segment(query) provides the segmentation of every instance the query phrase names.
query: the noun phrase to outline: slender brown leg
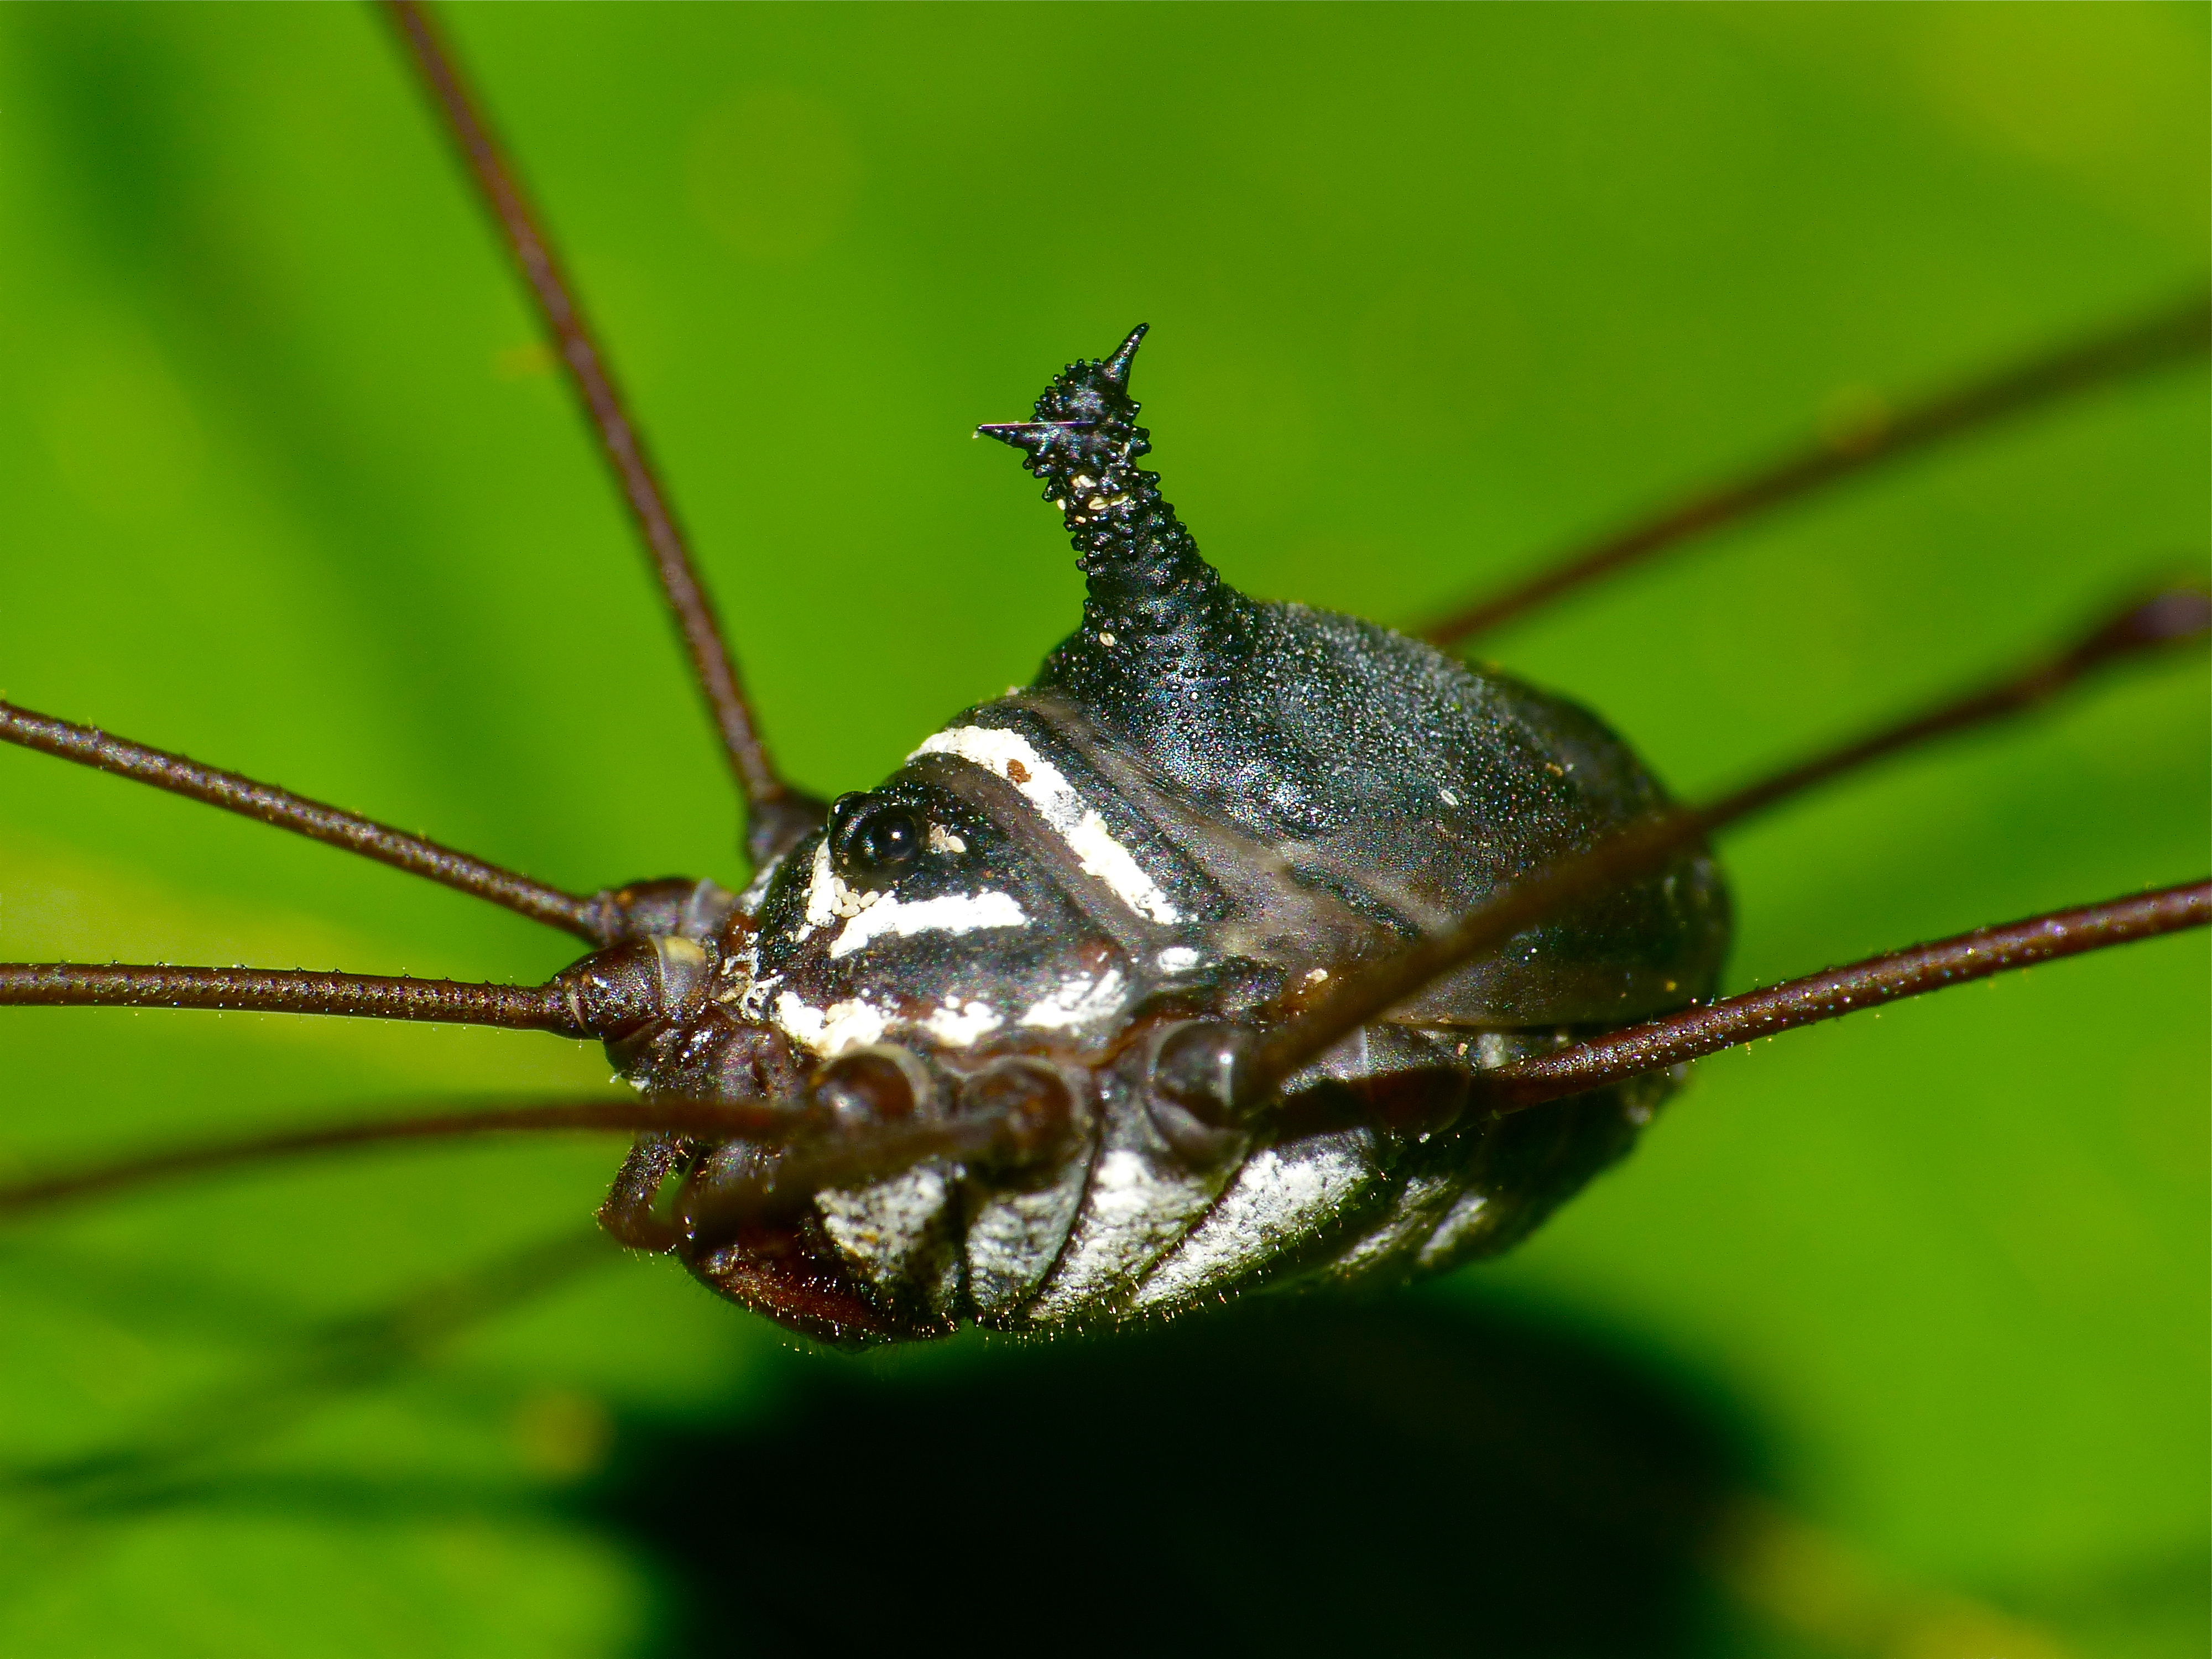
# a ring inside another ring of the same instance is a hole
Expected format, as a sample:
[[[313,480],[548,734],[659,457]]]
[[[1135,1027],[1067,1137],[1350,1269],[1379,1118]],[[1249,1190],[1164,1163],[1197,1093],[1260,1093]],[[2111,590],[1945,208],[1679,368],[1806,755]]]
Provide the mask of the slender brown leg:
[[[1695,494],[1543,562],[1534,574],[1421,626],[1417,631],[1435,644],[1447,645],[1516,619],[1550,601],[1713,530],[1787,503],[1869,469],[2109,382],[2203,354],[2212,334],[2212,301],[2200,293],[2182,304],[1906,406],[1877,426],[1821,441],[1713,489]]]
[[[2035,706],[2094,670],[2128,657],[2202,638],[2212,623],[2212,597],[2192,588],[2159,593],[2094,629],[2073,646],[2022,672],[1770,775],[1700,808],[1680,809],[1633,826],[1591,849],[1501,891],[1450,927],[1371,966],[1343,974],[1332,994],[1314,1007],[1265,1031],[1238,1069],[1237,1099],[1249,1108],[1265,1101],[1285,1078],[1349,1034],[1482,951],[1494,948],[1566,904],[1595,890],[1649,872],[1721,828],[1899,750]]]
[[[85,726],[0,702],[0,739],[162,789],[358,854],[500,905],[597,944],[611,942],[603,921],[605,907],[395,829],[287,791]]]
[[[1764,1036],[2037,963],[2212,923],[2212,879],[2045,915],[1892,952],[1617,1030],[1550,1055],[1519,1061],[1483,1074],[1483,1103],[1498,1112],[1514,1111],[1672,1066]]]
[[[483,107],[426,13],[414,0],[386,0],[387,9],[414,64],[440,110],[555,343],[638,529],[726,754],[747,817],[749,848],[757,865],[783,850],[820,822],[825,807],[781,779],[757,731],[738,671],[680,527],[544,228],[492,133]]]
[[[383,1143],[453,1139],[493,1133],[565,1132],[666,1132],[718,1140],[744,1139],[771,1142],[787,1138],[800,1121],[792,1105],[772,1102],[728,1103],[631,1100],[543,1103],[449,1110],[416,1116],[321,1125],[156,1150],[0,1185],[0,1218],[21,1215],[78,1200],[106,1196],[183,1176],[276,1163],[308,1155]]]
[[[1063,1146],[1078,1113],[1073,1093],[1054,1068],[1019,1058],[1000,1060],[970,1081],[952,1118],[846,1127],[825,1121],[799,1102],[767,1100],[732,1103],[660,1099],[529,1103],[313,1126],[155,1150],[0,1185],[0,1219],[174,1178],[380,1143],[452,1139],[490,1133],[614,1131],[670,1136],[668,1158],[633,1159],[609,1205],[618,1224],[649,1218],[654,1192],[675,1166],[680,1141],[746,1142],[787,1150],[741,1177],[693,1182],[681,1198],[678,1226],[688,1244],[707,1249],[750,1223],[781,1217],[823,1188],[872,1184],[932,1158],[947,1158],[1006,1166],[1048,1157]],[[609,1230],[645,1249],[667,1249],[666,1225],[654,1218],[632,1238],[617,1224]]]
[[[294,1013],[495,1026],[580,1037],[589,1036],[562,978],[535,988],[316,971],[58,963],[0,964],[0,1006],[159,1007]]]

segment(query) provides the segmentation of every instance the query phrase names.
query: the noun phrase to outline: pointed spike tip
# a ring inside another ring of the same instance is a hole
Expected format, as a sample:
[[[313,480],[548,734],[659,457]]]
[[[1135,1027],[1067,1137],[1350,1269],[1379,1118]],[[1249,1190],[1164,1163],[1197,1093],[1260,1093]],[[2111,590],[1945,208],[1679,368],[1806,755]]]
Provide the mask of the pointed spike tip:
[[[1136,352],[1149,330],[1149,324],[1140,323],[1133,329],[1115,353],[1102,367],[1106,379],[1117,390],[1127,391],[1128,376]]]
[[[1068,432],[1089,430],[1097,425],[1095,422],[1030,422],[981,424],[975,429],[977,436],[989,436],[1014,447],[1032,451],[1048,445],[1055,436]]]

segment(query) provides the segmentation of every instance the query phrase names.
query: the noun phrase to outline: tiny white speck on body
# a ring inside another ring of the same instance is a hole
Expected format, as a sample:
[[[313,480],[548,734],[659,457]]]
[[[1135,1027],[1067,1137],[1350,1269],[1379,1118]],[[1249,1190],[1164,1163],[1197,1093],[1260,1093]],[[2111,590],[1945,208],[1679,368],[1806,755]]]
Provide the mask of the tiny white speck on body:
[[[826,838],[817,845],[811,871],[804,930],[796,936],[803,940],[813,929],[828,926],[834,920],[854,917],[876,903],[882,896],[875,891],[854,889],[846,883],[834,870]]]
[[[1074,976],[1063,982],[1058,989],[1031,1006],[1020,1018],[1021,1025],[1036,1029],[1056,1030],[1077,1027],[1108,1018],[1119,1012],[1124,1003],[1125,981],[1118,969],[1109,969],[1096,980],[1085,975]]]
[[[925,1030],[951,1047],[968,1047],[1004,1023],[1001,1017],[986,1003],[972,1000],[962,1005],[949,1001],[931,1013],[921,1024]]]

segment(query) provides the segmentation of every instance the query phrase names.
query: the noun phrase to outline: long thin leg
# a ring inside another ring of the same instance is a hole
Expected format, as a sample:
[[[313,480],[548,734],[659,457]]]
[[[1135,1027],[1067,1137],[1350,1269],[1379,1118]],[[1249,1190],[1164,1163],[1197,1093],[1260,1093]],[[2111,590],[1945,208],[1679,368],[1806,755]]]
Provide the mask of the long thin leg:
[[[2129,657],[2203,640],[2212,629],[2212,594],[2194,586],[2166,590],[2121,611],[2062,651],[2003,681],[1811,758],[1803,763],[1752,784],[1701,810],[1705,829],[1713,830],[1897,752],[2027,711],[2054,697],[2092,672]]]
[[[22,1215],[76,1200],[107,1195],[188,1175],[263,1164],[367,1145],[459,1139],[495,1133],[662,1131],[715,1139],[744,1139],[767,1143],[787,1139],[800,1121],[792,1105],[774,1102],[725,1103],[632,1099],[548,1103],[457,1109],[414,1116],[335,1123],[155,1150],[0,1185],[0,1218]]]
[[[1237,1097],[1247,1107],[1263,1102],[1285,1078],[1348,1035],[1465,962],[1504,943],[1565,905],[1598,889],[1651,872],[1712,833],[1811,787],[1912,745],[2033,707],[2099,667],[2149,651],[2199,639],[2212,627],[2212,597],[2185,588],[2159,594],[2092,630],[2073,647],[2013,677],[1787,768],[1705,805],[1658,815],[1496,895],[1445,930],[1370,966],[1345,974],[1323,1001],[1266,1032],[1238,1069]]]
[[[580,1024],[567,975],[541,986],[526,987],[306,970],[59,963],[0,964],[0,1006],[154,1007],[290,1013],[458,1024],[546,1031],[579,1038],[592,1035]]]
[[[388,826],[253,780],[9,703],[0,702],[0,739],[141,782],[332,845],[491,902],[597,944],[610,943],[608,908]]]
[[[796,1102],[718,1103],[676,1100],[562,1102],[453,1110],[415,1116],[322,1125],[157,1150],[0,1185],[0,1220],[83,1200],[106,1196],[188,1175],[253,1167],[362,1145],[460,1139],[494,1133],[566,1132],[662,1132],[713,1142],[744,1141],[789,1149],[760,1173],[692,1187],[684,1194],[681,1231],[695,1249],[711,1249],[749,1224],[783,1215],[824,1188],[872,1184],[927,1160],[945,1158],[1003,1164],[1024,1162],[1057,1149],[1072,1126],[1072,1106],[1066,1096],[1030,1094],[973,1104],[949,1121],[826,1131]]]
[[[2036,963],[2212,923],[2212,879],[2042,915],[1886,954],[1618,1030],[1554,1054],[1513,1063],[1484,1074],[1483,1103],[1498,1112],[1514,1111],[1675,1065],[1763,1036]]]
[[[1419,632],[1434,644],[1449,644],[1513,620],[1560,596],[1705,533],[1790,501],[1870,468],[2111,381],[2201,354],[2212,337],[2212,315],[2206,295],[2197,295],[2179,307],[2166,310],[1906,406],[1878,425],[1825,439],[1713,489],[1695,494],[1545,562],[1534,574],[1425,624]]]
[[[779,853],[821,820],[822,805],[790,787],[779,775],[757,731],[738,671],[678,522],[545,231],[492,133],[481,106],[423,9],[412,0],[386,0],[387,10],[500,229],[570,376],[637,526],[723,745],[746,811],[749,847],[757,863]]]
[[[759,1100],[731,1103],[678,1099],[531,1103],[319,1125],[158,1150],[0,1185],[0,1218],[170,1178],[375,1143],[453,1139],[487,1133],[560,1131],[654,1132],[713,1143],[742,1140],[785,1149],[762,1169],[690,1184],[683,1195],[679,1231],[696,1247],[707,1248],[753,1221],[782,1214],[824,1188],[869,1185],[930,1159],[947,1158],[1004,1166],[1029,1163],[1056,1152],[1073,1129],[1079,1109],[1058,1071],[1033,1060],[1004,1058],[970,1079],[951,1118],[847,1127],[797,1101]]]

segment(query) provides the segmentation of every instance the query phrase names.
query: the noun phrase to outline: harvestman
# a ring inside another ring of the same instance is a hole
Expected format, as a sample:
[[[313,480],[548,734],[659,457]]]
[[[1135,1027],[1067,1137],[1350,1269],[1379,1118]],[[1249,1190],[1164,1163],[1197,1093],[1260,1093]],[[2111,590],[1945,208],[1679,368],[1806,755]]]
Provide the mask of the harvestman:
[[[717,1048],[714,1070],[672,1050],[746,945],[742,1005],[763,1032],[765,921],[783,893],[794,940],[836,925],[842,940],[912,930],[985,928],[988,893],[902,901],[890,888],[924,854],[968,843],[913,804],[939,787],[981,813],[1074,813],[1017,726],[965,726],[931,739],[912,761],[927,774],[827,806],[791,787],[772,763],[678,526],[552,250],[452,60],[417,6],[398,0],[390,11],[516,259],[631,510],[732,771],[757,870],[811,846],[814,870],[757,884],[745,911],[708,884],[656,881],[579,896],[318,802],[71,723],[0,703],[0,738],[185,795],[364,854],[571,932],[594,953],[543,985],[523,987],[318,972],[62,963],[0,964],[0,1003],[232,1009],[472,1024],[599,1038],[648,1091],[641,1100],[538,1103],[312,1128],[162,1151],[0,1188],[0,1213],[18,1212],[170,1175],[370,1141],[551,1129],[632,1130],[644,1135],[603,1216],[624,1243],[676,1250],[720,1289],[818,1335],[903,1336],[945,1328],[939,1305],[890,1307],[923,1269],[926,1225],[891,1249],[882,1206],[863,1217],[870,1244],[839,1243],[878,1277],[873,1306],[805,1267],[764,1267],[757,1242],[817,1201],[834,1232],[840,1194],[944,1192],[962,1168],[1019,1170],[1062,1158],[1096,1125],[1067,1066],[1024,1051],[931,1075],[871,1029],[823,1039],[823,1009],[791,994],[782,1025],[816,1039]],[[1329,1057],[1409,1008],[1550,923],[1698,868],[1706,838],[1774,804],[1902,750],[2035,706],[2112,661],[2201,638],[2212,623],[2212,599],[2179,587],[2138,601],[2021,672],[1692,808],[1650,799],[1487,884],[1471,904],[1378,945],[1352,944],[1257,1000],[1262,1016],[1157,1020],[1144,1031],[1137,1088],[1160,1135],[1194,1170],[1358,1131],[1416,1137],[1659,1086],[1690,1060],[1756,1037],[2002,971],[2212,921],[2212,881],[2114,898],[1881,956],[1751,994],[1613,1020],[1560,1016],[1548,1038],[1454,1066],[1413,1054],[1353,1077]],[[1445,646],[1717,526],[1774,507],[1876,463],[2116,378],[2203,352],[2209,331],[2204,299],[1908,408],[1881,426],[1796,455],[1559,560],[1519,586],[1432,623],[1425,637]],[[1070,366],[1040,403],[1038,420],[982,429],[1019,447],[1077,534],[1094,581],[1085,629],[1055,654],[1063,690],[1113,663],[1115,603],[1164,639],[1183,615],[1163,594],[1215,580],[1134,460],[1146,448],[1125,389],[1140,330],[1108,360]],[[1068,833],[1083,873],[1151,924],[1177,919],[1171,896]],[[996,797],[958,771],[988,753]],[[1140,581],[1107,568],[1141,543]],[[1120,936],[1158,943],[1123,918]],[[1374,1087],[1405,1073],[1419,1088]]]

